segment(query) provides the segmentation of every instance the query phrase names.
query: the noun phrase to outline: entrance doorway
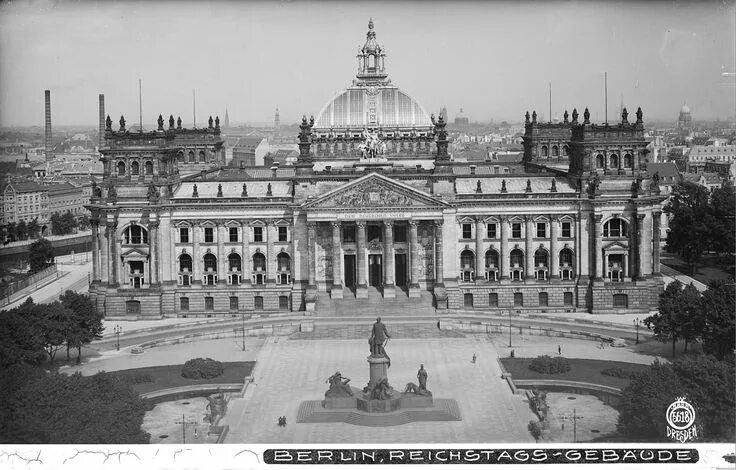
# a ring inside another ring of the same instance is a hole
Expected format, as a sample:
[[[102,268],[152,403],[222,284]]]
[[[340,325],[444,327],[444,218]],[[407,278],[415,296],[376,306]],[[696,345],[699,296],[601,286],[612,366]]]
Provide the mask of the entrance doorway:
[[[375,254],[371,254],[369,257],[369,285],[375,287],[381,287],[383,283],[382,275],[383,275],[382,259],[382,255]]]
[[[407,271],[406,254],[395,254],[395,276],[394,276],[396,287],[406,287],[407,283]]]
[[[348,255],[344,255],[344,278],[345,286],[349,288],[354,290],[356,286],[356,255],[352,254]]]

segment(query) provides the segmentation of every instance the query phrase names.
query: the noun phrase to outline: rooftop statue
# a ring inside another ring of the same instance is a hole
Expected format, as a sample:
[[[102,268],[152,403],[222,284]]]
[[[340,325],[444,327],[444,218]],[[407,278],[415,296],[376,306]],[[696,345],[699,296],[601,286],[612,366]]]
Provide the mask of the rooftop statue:
[[[568,119],[569,115],[567,110],[565,110],[563,115],[563,119],[566,124],[568,121]]]
[[[643,113],[641,109],[641,107],[638,107],[636,114],[637,118],[637,123],[642,123],[643,121]]]
[[[209,128],[213,128],[213,120],[212,116],[209,116],[208,122],[208,126]]]
[[[622,123],[628,123],[628,112],[626,108],[624,106],[622,113]]]
[[[525,116],[525,122],[526,124],[530,123],[530,115],[528,111],[526,111]]]
[[[535,110],[534,110],[532,114],[532,123],[536,123],[537,121],[537,114]]]
[[[169,127],[172,128],[173,128],[175,124],[175,119],[174,121],[173,115],[170,115],[169,122]]]
[[[177,120],[177,129],[181,129],[182,127],[182,121],[180,117],[178,117]]]
[[[584,118],[584,123],[589,123],[590,121],[590,113],[587,107],[586,107],[583,114]]]
[[[123,116],[122,115],[119,122],[120,126],[120,131],[125,131],[125,120]]]
[[[160,114],[157,120],[158,128],[158,130],[163,130],[164,124],[164,120],[161,114]]]
[[[111,130],[112,122],[112,121],[109,115],[108,115],[106,119],[106,130]]]
[[[576,108],[574,108],[572,114],[572,121],[573,123],[577,123],[578,121],[578,117],[579,115]]]

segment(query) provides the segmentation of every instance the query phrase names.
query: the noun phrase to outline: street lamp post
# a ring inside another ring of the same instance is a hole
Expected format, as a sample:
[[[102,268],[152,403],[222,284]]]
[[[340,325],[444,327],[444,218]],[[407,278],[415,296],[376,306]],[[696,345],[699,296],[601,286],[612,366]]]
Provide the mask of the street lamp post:
[[[242,350],[245,351],[245,311],[243,310],[241,315],[242,323]]]
[[[513,347],[512,346],[512,333],[511,314],[511,310],[509,310],[509,348]]]
[[[194,424],[195,428],[194,437],[196,438],[198,437],[197,428],[197,421],[186,421],[185,416],[186,415],[182,414],[182,420],[174,423],[177,424],[181,424],[182,426],[182,434],[183,444],[186,444],[186,425],[190,424]]]
[[[633,320],[633,322],[636,328],[636,344],[639,344],[639,327],[641,323],[640,319],[638,318],[637,318]]]
[[[114,332],[116,336],[116,348],[118,352],[120,349],[120,335],[123,330],[123,329],[120,325],[116,325],[114,328]]]
[[[562,416],[561,419],[564,420],[572,420],[573,424],[573,442],[576,442],[576,423],[578,419],[582,419],[584,417],[580,416],[576,416],[576,408],[573,408],[573,415],[571,416]],[[563,424],[563,430],[564,428],[564,422]]]

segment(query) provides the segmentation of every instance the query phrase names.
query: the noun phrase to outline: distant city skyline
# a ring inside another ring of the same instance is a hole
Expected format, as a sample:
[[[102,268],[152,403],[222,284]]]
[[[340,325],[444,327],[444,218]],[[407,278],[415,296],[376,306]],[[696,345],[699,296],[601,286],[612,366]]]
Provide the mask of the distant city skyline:
[[[51,90],[53,126],[96,126],[98,93],[105,94],[106,110],[116,124],[122,114],[130,126],[138,123],[138,78],[143,82],[143,127],[153,127],[158,114],[180,116],[187,127],[192,124],[192,89],[196,89],[197,127],[206,126],[208,115],[224,117],[226,107],[232,123],[270,123],[277,105],[283,125],[295,122],[303,115],[316,115],[333,96],[350,84],[356,71],[355,54],[365,40],[368,18],[373,17],[378,41],[387,51],[386,66],[390,79],[433,114],[446,106],[451,121],[462,107],[466,116],[476,122],[520,121],[527,110],[549,115],[548,85],[552,83],[552,116],[589,107],[593,121],[604,121],[603,73],[608,71],[608,120],[615,123],[621,97],[631,113],[641,105],[646,121],[676,121],[681,105],[688,104],[695,120],[733,119],[736,106],[735,46],[736,38],[736,2],[665,3],[661,2],[554,2],[384,3],[310,2],[248,3],[220,2],[196,3],[172,1],[152,4],[133,2],[100,3],[20,2],[0,5],[0,126],[44,126],[44,90]]]

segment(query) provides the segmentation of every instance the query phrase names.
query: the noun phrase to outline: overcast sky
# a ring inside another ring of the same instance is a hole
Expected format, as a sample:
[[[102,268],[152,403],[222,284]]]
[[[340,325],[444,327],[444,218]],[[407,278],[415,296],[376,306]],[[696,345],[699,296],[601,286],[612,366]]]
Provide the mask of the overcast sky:
[[[373,17],[378,41],[387,51],[386,66],[391,80],[432,113],[446,105],[451,119],[462,107],[471,121],[520,120],[527,109],[548,114],[548,82],[552,83],[553,115],[566,109],[590,107],[593,120],[604,120],[603,72],[608,71],[609,119],[614,119],[622,97],[630,112],[641,106],[646,118],[675,120],[683,103],[689,104],[695,120],[733,117],[735,105],[736,8],[734,0],[718,2],[465,2],[280,2],[87,2],[19,1],[0,5],[0,125],[44,125],[44,89],[52,91],[52,117],[55,125],[97,124],[99,92],[106,95],[106,110],[116,121],[122,113],[130,123],[138,122],[138,79],[142,79],[144,123],[152,123],[159,114],[181,116],[186,127],[192,123],[192,89],[196,89],[197,122],[201,125],[209,114],[223,116],[227,107],[232,122],[271,122],[277,105],[283,122],[294,122],[303,114],[317,114],[327,101],[355,78],[357,49],[364,43],[369,17]]]

